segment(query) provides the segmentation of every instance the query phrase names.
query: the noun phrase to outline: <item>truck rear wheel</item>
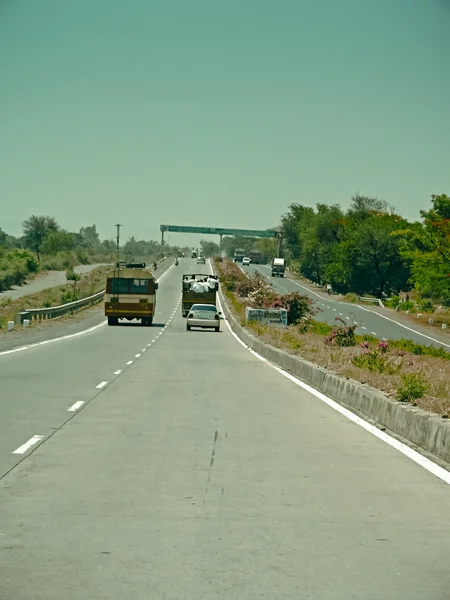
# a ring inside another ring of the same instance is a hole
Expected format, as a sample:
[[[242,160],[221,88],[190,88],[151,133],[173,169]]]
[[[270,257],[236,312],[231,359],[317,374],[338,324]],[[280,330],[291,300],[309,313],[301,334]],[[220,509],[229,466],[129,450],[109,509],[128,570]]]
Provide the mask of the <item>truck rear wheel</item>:
[[[118,325],[118,317],[116,317],[108,316],[108,326],[114,326]]]

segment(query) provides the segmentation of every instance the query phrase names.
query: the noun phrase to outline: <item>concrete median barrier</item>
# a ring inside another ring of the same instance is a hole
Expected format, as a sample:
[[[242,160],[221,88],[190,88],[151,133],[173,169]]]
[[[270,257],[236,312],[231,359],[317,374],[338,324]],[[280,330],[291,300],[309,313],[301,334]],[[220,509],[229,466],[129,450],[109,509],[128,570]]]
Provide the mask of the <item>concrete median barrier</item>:
[[[232,313],[224,294],[220,291],[220,297],[225,315],[233,332],[251,349],[312,387],[360,416],[373,422],[380,427],[401,438],[408,444],[432,455],[450,466],[450,420],[414,407],[408,404],[395,401],[379,390],[350,379],[338,375],[319,366],[262,342],[240,325]]]

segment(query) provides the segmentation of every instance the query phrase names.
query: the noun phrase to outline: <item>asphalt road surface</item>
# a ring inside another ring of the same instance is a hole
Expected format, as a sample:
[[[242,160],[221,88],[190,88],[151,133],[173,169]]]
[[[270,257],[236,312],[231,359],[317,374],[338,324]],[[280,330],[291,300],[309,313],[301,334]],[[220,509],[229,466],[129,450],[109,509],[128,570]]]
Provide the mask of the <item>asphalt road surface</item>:
[[[4,298],[9,297],[15,299],[27,295],[36,293],[49,288],[63,285],[67,282],[65,271],[50,271],[46,274],[38,277],[22,286],[17,287],[15,286],[11,289],[0,293],[0,298]],[[102,265],[100,264],[92,264],[88,265],[81,265],[74,268],[75,271],[80,274],[85,274]]]
[[[101,327],[84,335],[0,357],[0,600],[228,599],[310,600],[448,600],[450,575],[448,568],[450,485],[296,385],[242,347],[222,323],[222,332],[187,330],[180,311],[181,273],[207,271],[187,258],[163,276],[158,293],[156,325],[150,329],[137,326]]]
[[[274,287],[278,293],[299,292],[309,296],[313,299],[316,306],[320,311],[315,318],[334,326],[339,317],[349,324],[358,323],[357,333],[361,335],[368,334],[381,340],[396,339],[409,339],[419,344],[432,345],[450,350],[450,339],[446,341],[438,339],[442,335],[432,330],[427,333],[419,331],[421,327],[407,326],[395,321],[395,313],[388,317],[382,315],[374,310],[356,305],[338,301],[331,297],[325,298],[320,294],[314,292],[300,283],[286,277],[272,277],[270,265],[254,265],[240,267],[243,271],[249,274],[259,271]]]

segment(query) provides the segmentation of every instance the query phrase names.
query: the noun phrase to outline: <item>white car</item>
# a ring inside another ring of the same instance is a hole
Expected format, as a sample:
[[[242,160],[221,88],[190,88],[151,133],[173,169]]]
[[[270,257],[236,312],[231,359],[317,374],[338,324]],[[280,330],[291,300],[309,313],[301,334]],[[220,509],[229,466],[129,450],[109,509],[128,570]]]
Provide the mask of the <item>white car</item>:
[[[205,264],[205,257],[203,256],[201,256],[197,258],[197,264]]]
[[[193,304],[187,316],[186,327],[187,331],[190,331],[193,327],[200,328],[211,328],[220,333],[220,318],[222,313],[218,311],[215,305],[209,304]]]
[[[246,266],[250,265],[251,261],[249,257],[244,257],[242,263],[244,265],[248,265]]]

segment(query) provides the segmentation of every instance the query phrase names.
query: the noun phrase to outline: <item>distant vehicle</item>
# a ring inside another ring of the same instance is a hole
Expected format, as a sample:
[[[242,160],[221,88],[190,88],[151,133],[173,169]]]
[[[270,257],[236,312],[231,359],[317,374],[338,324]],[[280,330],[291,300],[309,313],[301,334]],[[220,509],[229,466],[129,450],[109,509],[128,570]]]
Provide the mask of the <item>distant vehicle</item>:
[[[246,253],[244,249],[236,249],[233,257],[234,262],[242,262],[243,259],[246,255]]]
[[[271,273],[273,277],[277,276],[284,277],[285,269],[286,265],[285,264],[285,259],[281,258],[274,258],[272,261],[271,269]]]
[[[255,251],[251,251],[248,255],[252,264],[262,264],[263,260],[262,253],[260,252]]]
[[[243,266],[244,265],[248,265],[246,266],[250,265],[251,261],[252,260],[248,257],[244,257],[242,261]]]
[[[191,254],[191,258],[197,258],[198,255],[196,250],[193,250]]]
[[[219,285],[218,276],[201,274],[193,274],[189,273],[182,276],[182,299],[181,308],[183,317],[185,318],[194,304],[201,304],[216,305],[217,297],[217,292]]]
[[[186,327],[187,331],[190,331],[193,327],[200,328],[211,328],[220,333],[220,318],[221,312],[217,310],[216,306],[211,304],[193,304],[187,316]]]
[[[203,256],[199,256],[197,259],[197,264],[205,264],[205,257]]]
[[[115,268],[107,273],[105,299],[105,315],[110,326],[118,325],[119,319],[125,319],[129,320],[140,319],[143,326],[152,326],[156,303],[156,292],[158,285],[151,271],[147,269],[145,263],[135,263],[117,262]]]

